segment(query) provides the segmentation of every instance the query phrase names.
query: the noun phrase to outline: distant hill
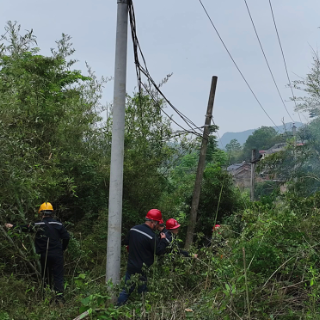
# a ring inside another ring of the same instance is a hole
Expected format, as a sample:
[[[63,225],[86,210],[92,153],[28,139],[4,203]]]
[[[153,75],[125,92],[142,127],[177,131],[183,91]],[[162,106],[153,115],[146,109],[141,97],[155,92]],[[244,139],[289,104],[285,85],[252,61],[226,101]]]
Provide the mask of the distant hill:
[[[237,139],[240,144],[242,145],[246,142],[247,138],[257,129],[251,129],[241,132],[228,132],[224,133],[220,140],[219,145],[219,146],[224,148],[226,144],[227,144],[233,139]],[[281,125],[278,126],[279,130],[279,133],[283,133],[286,131],[291,131],[292,126],[292,122],[288,123],[286,123],[285,126]],[[298,122],[296,123],[295,124],[297,128],[304,126],[303,125],[303,124],[299,122]],[[277,130],[278,131],[277,127],[273,128]]]

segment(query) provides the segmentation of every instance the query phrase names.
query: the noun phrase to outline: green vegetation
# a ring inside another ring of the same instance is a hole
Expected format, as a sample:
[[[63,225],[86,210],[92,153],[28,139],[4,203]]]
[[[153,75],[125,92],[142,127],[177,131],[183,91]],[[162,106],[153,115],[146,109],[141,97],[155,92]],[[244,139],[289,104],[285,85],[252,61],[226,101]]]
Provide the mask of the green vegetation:
[[[298,147],[292,137],[288,139],[288,147],[281,152],[266,158],[260,168],[282,181],[289,191],[282,193],[278,183],[269,182],[256,189],[261,196],[260,201],[250,203],[247,195],[236,189],[225,168],[230,160],[230,153],[241,153],[239,144],[234,140],[225,152],[218,149],[214,134],[211,135],[202,187],[195,241],[192,251],[198,253],[198,259],[167,256],[160,258],[148,272],[148,294],[143,298],[134,293],[126,306],[115,309],[105,282],[105,258],[107,231],[109,173],[112,115],[112,108],[108,108],[110,117],[105,121],[99,116],[104,109],[100,104],[101,88],[107,79],[98,80],[89,67],[87,76],[73,69],[75,61],[69,59],[73,52],[69,37],[64,34],[50,57],[40,55],[32,31],[22,36],[17,25],[9,23],[6,28],[6,37],[2,38],[0,58],[0,254],[0,320],[73,319],[82,312],[88,311],[88,319],[293,319],[320,319],[319,297],[320,293],[319,270],[320,266],[319,227],[320,220],[319,165],[319,119],[315,118],[309,127],[298,132],[308,143]],[[186,136],[173,139],[171,122],[161,114],[159,104],[165,108],[162,101],[155,102],[146,94],[127,96],[125,143],[123,233],[135,224],[142,222],[147,211],[154,207],[160,208],[165,218],[175,217],[182,225],[180,240],[184,240],[189,214],[197,164],[200,141]],[[19,224],[36,220],[38,206],[45,200],[51,201],[57,210],[58,217],[64,222],[72,236],[65,258],[66,304],[62,309],[50,304],[52,293],[48,289],[43,300],[38,275],[38,259],[33,250],[33,239],[28,235],[6,231],[2,226],[8,221]],[[253,147],[268,148],[281,139],[271,129],[262,128],[255,132],[245,145],[244,151]],[[222,225],[208,246],[215,220]],[[122,272],[125,268],[127,254],[123,249]],[[114,292],[119,292],[120,287],[113,287]]]
[[[257,151],[262,150],[266,150],[272,147],[277,143],[281,143],[285,142],[288,135],[288,133],[284,134],[277,134],[277,132],[274,128],[270,127],[261,127],[253,132],[246,141],[242,147],[237,140],[233,139],[230,143],[226,145],[226,149],[229,159],[229,164],[238,162],[247,161],[247,162],[251,161],[251,153],[252,149],[256,149]]]

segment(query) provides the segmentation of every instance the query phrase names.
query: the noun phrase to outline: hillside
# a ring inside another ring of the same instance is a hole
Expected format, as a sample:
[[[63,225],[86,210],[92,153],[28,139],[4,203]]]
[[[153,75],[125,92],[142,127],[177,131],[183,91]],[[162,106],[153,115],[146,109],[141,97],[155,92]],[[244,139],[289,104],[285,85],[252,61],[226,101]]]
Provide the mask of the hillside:
[[[245,143],[247,139],[254,131],[258,129],[258,128],[255,129],[250,129],[245,131],[239,132],[228,132],[224,133],[220,139],[220,143],[224,148],[226,144],[227,144],[233,139],[237,139],[238,141],[241,145]],[[281,133],[285,132],[286,131],[291,131],[292,126],[292,122],[290,122],[283,125],[279,125],[277,129],[277,127],[272,127]],[[295,124],[297,128],[304,126],[303,125],[303,123],[299,122],[298,122],[296,123]]]

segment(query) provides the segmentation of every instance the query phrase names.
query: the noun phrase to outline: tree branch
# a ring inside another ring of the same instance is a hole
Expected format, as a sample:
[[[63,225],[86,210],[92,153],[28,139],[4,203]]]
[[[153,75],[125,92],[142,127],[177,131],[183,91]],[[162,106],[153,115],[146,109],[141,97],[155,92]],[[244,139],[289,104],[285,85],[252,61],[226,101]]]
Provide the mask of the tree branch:
[[[10,236],[7,233],[1,225],[0,226],[0,230],[1,232],[4,236],[12,245],[19,253],[21,257],[25,260],[32,270],[36,273],[38,277],[40,277],[40,273],[34,265],[28,260],[23,252],[14,242]]]

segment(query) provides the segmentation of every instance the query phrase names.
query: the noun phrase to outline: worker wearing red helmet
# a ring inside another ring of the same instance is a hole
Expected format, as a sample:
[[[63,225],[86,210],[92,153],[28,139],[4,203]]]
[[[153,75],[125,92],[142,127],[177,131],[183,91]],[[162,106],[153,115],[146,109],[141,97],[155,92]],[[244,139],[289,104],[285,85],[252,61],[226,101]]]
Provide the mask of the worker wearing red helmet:
[[[149,268],[153,264],[155,255],[163,254],[168,244],[165,233],[161,233],[159,239],[155,232],[162,218],[161,210],[156,209],[151,209],[147,214],[145,218],[145,224],[137,225],[130,229],[128,236],[125,241],[125,245],[129,245],[129,252],[126,275],[125,276],[125,283],[130,280],[131,276],[135,274],[140,274],[140,280],[143,284],[138,287],[138,292],[142,293],[147,291],[147,280],[145,272],[142,270],[144,265]],[[136,285],[132,285],[128,291],[125,287],[122,291],[119,296],[117,305],[120,306],[125,304]]]
[[[213,225],[212,232],[217,231],[218,231],[218,229],[222,226],[218,224],[217,223],[214,227]]]
[[[223,247],[225,243],[224,238],[222,235],[222,229],[223,229],[222,225],[218,224],[215,224],[212,228],[212,234],[211,239],[208,239],[208,242],[206,246],[209,247],[213,246],[217,252],[217,248],[222,247]]]
[[[207,239],[208,241],[206,245],[208,247],[210,247],[212,244],[213,239],[215,238],[217,234],[222,234],[218,231],[220,231],[219,228],[220,230],[221,226],[222,225],[216,224],[212,227],[212,235],[210,239]]]
[[[175,241],[175,236],[178,234],[180,226],[181,226],[176,219],[171,218],[166,221],[166,230],[167,228],[166,236],[167,240],[171,243],[171,250],[176,251],[186,257],[191,257],[189,253],[189,252],[186,251],[179,248],[179,247]],[[191,256],[197,259],[197,255],[195,254]]]
[[[14,228],[18,231],[33,233],[35,233],[35,243],[36,253],[40,255],[40,259],[42,272],[42,276],[44,283],[49,285],[51,281],[51,275],[53,276],[54,284],[54,289],[57,295],[55,300],[62,306],[64,300],[62,295],[64,290],[63,276],[64,270],[64,266],[63,251],[67,248],[70,238],[69,234],[61,222],[53,218],[54,214],[54,210],[52,204],[48,202],[44,202],[39,208],[38,213],[42,218],[42,220],[26,225],[16,226],[7,222],[5,225],[8,229]]]

